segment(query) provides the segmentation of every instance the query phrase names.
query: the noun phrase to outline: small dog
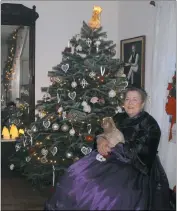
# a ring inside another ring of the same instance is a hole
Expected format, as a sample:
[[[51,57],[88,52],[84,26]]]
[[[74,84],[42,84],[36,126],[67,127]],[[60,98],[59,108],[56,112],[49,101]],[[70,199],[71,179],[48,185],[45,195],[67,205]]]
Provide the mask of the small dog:
[[[104,119],[103,117],[102,123],[101,125],[104,130],[104,133],[99,135],[104,138],[109,142],[109,146],[110,148],[114,147],[119,143],[125,143],[124,137],[122,133],[117,129],[115,124],[112,118],[113,117],[105,117]]]

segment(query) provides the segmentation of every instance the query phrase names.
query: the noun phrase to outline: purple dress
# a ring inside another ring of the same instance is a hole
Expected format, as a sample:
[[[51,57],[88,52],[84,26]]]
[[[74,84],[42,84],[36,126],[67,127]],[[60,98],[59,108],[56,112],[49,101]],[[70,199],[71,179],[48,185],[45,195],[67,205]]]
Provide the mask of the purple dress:
[[[166,175],[157,156],[157,150],[161,134],[159,126],[152,116],[143,111],[135,117],[131,118],[125,113],[119,113],[113,117],[116,125],[124,135],[125,139],[125,144],[117,144],[112,150],[106,161],[100,162],[100,159],[97,160],[98,152],[95,150],[72,165],[68,169],[62,178],[58,183],[54,194],[50,200],[46,202],[45,209],[46,211],[67,210],[149,210],[168,210],[169,206],[168,199],[168,195],[169,187]],[[96,150],[96,144],[94,148]]]
[[[143,174],[135,169],[129,164],[129,160],[120,156],[118,161],[116,158],[118,151],[122,151],[123,149],[122,145],[118,144],[112,151],[111,155],[104,161],[100,161],[96,159],[98,152],[94,151],[70,166],[68,170],[56,187],[56,191],[52,198],[46,204],[46,210],[124,210],[128,209],[135,210],[142,210],[147,208],[147,200],[149,191],[148,186],[148,176]],[[116,148],[120,148],[117,152]]]

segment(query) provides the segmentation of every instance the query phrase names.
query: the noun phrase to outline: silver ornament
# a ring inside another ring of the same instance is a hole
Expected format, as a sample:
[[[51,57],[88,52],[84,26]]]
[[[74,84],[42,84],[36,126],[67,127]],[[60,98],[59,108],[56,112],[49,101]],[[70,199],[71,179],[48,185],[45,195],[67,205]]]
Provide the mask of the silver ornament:
[[[69,132],[70,135],[73,136],[75,135],[75,131],[73,127]]]
[[[92,78],[94,78],[96,75],[96,73],[92,71],[92,72],[89,73],[89,77]]]
[[[73,153],[71,152],[66,152],[66,158],[67,158],[69,159],[73,157]]]
[[[110,98],[112,98],[116,96],[116,92],[114,90],[110,90],[108,94]]]
[[[61,129],[63,132],[67,132],[69,130],[69,126],[67,124],[63,124],[65,125],[62,125]]]
[[[49,120],[45,121],[47,120],[43,121],[43,126],[47,129],[50,127],[51,123]]]
[[[55,131],[59,130],[59,125],[56,123],[55,122],[52,126],[52,129]]]
[[[48,150],[43,148],[41,151],[41,154],[45,156],[47,156],[48,152]]]
[[[74,80],[71,84],[72,89],[73,88],[77,87],[77,84]]]

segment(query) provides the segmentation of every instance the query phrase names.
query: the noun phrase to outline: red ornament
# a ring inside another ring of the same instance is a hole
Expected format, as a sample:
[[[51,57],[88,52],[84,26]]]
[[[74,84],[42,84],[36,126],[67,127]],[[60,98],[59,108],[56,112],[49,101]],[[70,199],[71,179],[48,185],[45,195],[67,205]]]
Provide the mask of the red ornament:
[[[100,76],[99,79],[99,81],[103,83],[105,78],[103,77],[105,76]]]
[[[85,136],[86,141],[91,142],[94,140],[94,136],[88,135],[89,136]]]

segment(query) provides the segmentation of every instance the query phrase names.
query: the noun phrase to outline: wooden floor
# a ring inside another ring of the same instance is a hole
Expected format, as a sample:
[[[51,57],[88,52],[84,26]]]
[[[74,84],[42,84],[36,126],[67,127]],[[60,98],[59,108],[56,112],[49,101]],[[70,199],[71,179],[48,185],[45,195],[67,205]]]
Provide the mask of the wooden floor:
[[[1,181],[1,209],[2,211],[9,210],[17,211],[18,210],[36,210],[40,211],[44,210],[44,204],[46,200],[46,198],[42,197],[38,191],[33,189],[31,185],[26,180],[22,178],[15,177],[13,178],[2,178]]]

